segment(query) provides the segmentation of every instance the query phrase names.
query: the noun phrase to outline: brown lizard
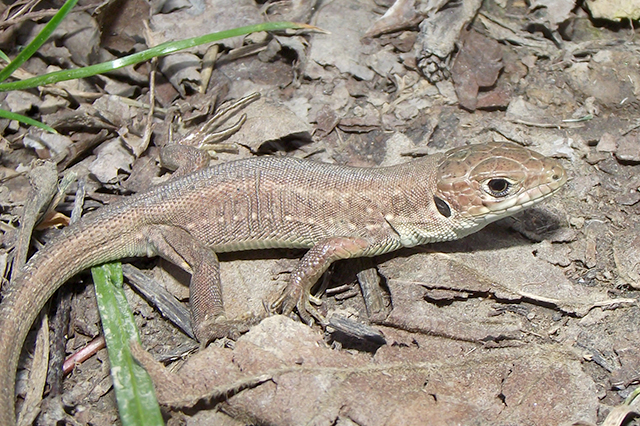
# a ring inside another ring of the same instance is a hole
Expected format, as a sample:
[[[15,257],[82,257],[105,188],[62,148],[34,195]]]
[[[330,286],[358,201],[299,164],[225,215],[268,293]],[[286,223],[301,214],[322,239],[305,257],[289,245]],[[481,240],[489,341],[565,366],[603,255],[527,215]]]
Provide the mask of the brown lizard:
[[[18,276],[7,288],[0,306],[0,425],[14,425],[15,376],[20,352],[30,328],[45,303],[62,284],[76,274],[90,267],[122,258],[159,255],[191,272],[190,300],[196,337],[201,341],[207,341],[227,331],[222,301],[216,253],[281,247],[309,249],[293,271],[283,294],[272,306],[288,316],[295,308],[302,319],[310,321],[309,314],[318,315],[309,303],[311,288],[333,261],[345,258],[375,256],[402,248],[434,242],[454,240],[475,232],[492,222],[539,202],[557,191],[566,181],[565,171],[558,162],[514,144],[490,143],[453,149],[445,153],[419,158],[404,164],[379,168],[361,168],[327,164],[292,158],[261,157],[221,164],[195,172],[91,213],[64,230],[59,237],[34,255]]]

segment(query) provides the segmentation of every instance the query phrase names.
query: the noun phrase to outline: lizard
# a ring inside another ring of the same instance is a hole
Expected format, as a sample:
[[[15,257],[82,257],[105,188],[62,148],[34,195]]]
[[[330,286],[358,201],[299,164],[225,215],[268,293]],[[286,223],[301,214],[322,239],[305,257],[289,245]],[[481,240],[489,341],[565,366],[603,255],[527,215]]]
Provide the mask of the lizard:
[[[512,143],[492,142],[487,144],[468,145],[393,166],[365,168],[323,163],[289,157],[264,156],[218,164],[169,181],[146,192],[125,197],[122,201],[95,210],[61,231],[60,235],[35,254],[6,289],[0,305],[0,425],[15,425],[15,378],[19,356],[29,330],[46,302],[58,288],[76,274],[93,266],[123,258],[161,256],[191,273],[190,302],[196,338],[204,343],[228,331],[222,300],[217,253],[275,248],[295,248],[308,249],[291,273],[287,286],[270,308],[288,316],[295,310],[306,323],[320,314],[310,304],[312,287],[334,260],[355,257],[372,257],[407,247],[462,238],[481,229],[490,223],[541,201],[558,191],[567,180],[567,174],[559,161]]]

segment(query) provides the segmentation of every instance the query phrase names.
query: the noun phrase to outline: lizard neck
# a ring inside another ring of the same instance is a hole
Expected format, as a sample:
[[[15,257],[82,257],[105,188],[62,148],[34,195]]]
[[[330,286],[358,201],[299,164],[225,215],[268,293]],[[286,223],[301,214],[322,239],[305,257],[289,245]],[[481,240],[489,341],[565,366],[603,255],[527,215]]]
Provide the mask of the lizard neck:
[[[412,247],[433,242],[454,240],[463,237],[438,210],[434,203],[434,195],[437,189],[437,169],[443,156],[437,154],[431,156],[419,158],[410,162],[384,169],[389,175],[390,181],[385,183],[387,196],[385,204],[384,219],[395,232],[402,246],[407,247]],[[377,192],[382,192],[378,187]]]

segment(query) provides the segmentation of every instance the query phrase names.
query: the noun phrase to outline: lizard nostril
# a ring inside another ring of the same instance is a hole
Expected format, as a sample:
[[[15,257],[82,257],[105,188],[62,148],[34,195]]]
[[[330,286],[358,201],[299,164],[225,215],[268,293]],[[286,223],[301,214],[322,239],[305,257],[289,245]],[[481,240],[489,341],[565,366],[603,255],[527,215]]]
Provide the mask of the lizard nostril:
[[[551,180],[558,181],[564,178],[564,170],[561,168],[556,166],[552,170]]]

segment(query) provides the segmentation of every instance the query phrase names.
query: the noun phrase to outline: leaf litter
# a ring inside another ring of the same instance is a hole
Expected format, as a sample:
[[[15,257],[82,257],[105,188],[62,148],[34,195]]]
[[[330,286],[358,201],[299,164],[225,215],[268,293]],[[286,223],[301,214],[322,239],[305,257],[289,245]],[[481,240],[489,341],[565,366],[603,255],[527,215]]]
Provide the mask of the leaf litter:
[[[462,241],[432,245],[375,259],[390,315],[369,320],[361,297],[325,296],[323,309],[375,327],[384,335],[385,343],[360,341],[330,329],[324,332],[278,316],[264,319],[236,342],[221,341],[181,361],[194,345],[134,292],[129,292],[143,335],[143,348],[181,373],[174,379],[164,367],[148,362],[167,408],[168,422],[245,424],[248,420],[263,424],[423,424],[427,418],[430,424],[598,424],[634,390],[638,377],[637,237],[640,183],[640,127],[637,122],[640,65],[635,27],[619,22],[594,23],[583,7],[566,0],[525,3],[490,1],[463,14],[454,3],[421,1],[261,2],[212,1],[154,4],[128,0],[122,16],[108,5],[73,13],[74,38],[63,33],[22,68],[36,75],[56,67],[74,67],[138,50],[147,45],[257,22],[297,17],[327,30],[332,34],[255,35],[221,42],[210,89],[203,95],[202,48],[160,63],[155,87],[158,95],[150,147],[139,145],[148,116],[150,66],[146,64],[107,76],[43,88],[41,92],[2,94],[2,108],[30,114],[53,126],[66,137],[55,139],[2,119],[3,254],[13,247],[12,231],[25,200],[26,173],[35,158],[48,158],[88,179],[89,208],[150,185],[168,173],[159,164],[159,147],[192,134],[223,103],[258,91],[262,98],[233,116],[247,115],[245,124],[226,142],[234,148],[212,151],[218,162],[264,153],[289,154],[325,161],[370,166],[402,162],[409,156],[440,151],[472,142],[509,139],[562,159],[573,177],[561,195],[515,219],[501,221]],[[264,318],[263,301],[276,296],[301,253],[287,251],[222,255],[223,288],[229,318]],[[112,394],[96,359],[79,367],[65,382],[64,403],[79,423],[112,424],[116,416]],[[67,352],[80,348],[97,333],[94,301],[85,287],[77,292]],[[0,45],[9,54],[38,30],[24,21],[14,21]],[[330,286],[357,289],[358,264],[341,261],[328,279]],[[186,293],[168,280],[188,282],[187,273],[153,274],[183,302]],[[431,34],[444,34],[441,21],[466,30],[447,32],[446,49]],[[133,15],[149,21],[149,32],[131,23]],[[140,266],[172,269],[164,263],[141,261]],[[57,210],[69,213],[72,195]],[[38,237],[47,240],[55,231],[50,229]],[[5,20],[12,10],[4,6]]]

